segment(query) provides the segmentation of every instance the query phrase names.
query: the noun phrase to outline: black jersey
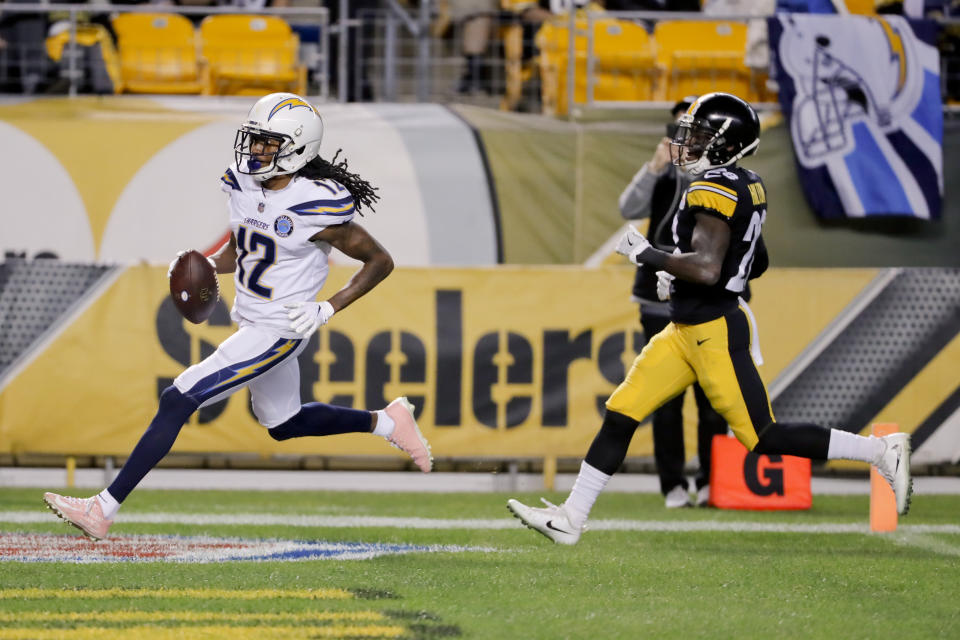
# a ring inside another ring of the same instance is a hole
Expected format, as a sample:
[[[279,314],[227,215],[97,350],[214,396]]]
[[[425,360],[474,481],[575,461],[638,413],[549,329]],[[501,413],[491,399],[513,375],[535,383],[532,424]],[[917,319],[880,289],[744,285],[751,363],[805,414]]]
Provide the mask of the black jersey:
[[[708,286],[675,279],[672,299],[672,318],[676,323],[697,324],[715,319],[736,308],[749,278],[760,274],[753,268],[757,253],[764,255],[757,260],[766,266],[767,260],[761,237],[762,225],[765,219],[767,206],[765,189],[759,176],[750,170],[735,166],[709,170],[692,182],[684,193],[673,226],[674,241],[680,253],[692,252],[691,242],[697,214],[705,214],[717,217],[730,226],[730,240],[718,282]]]

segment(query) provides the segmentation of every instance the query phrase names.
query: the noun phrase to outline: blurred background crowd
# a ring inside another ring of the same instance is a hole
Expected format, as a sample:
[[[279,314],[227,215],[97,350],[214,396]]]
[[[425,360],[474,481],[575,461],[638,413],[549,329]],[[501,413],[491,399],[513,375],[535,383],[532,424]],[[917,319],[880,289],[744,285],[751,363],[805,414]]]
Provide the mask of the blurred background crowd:
[[[713,89],[733,91],[756,103],[777,101],[765,20],[779,12],[878,15],[900,14],[936,23],[941,62],[942,96],[947,103],[960,100],[960,24],[958,0],[611,0],[601,3],[578,0],[322,0],[129,0],[55,3],[13,0],[0,4],[0,92],[30,94],[116,93],[258,95],[270,90],[287,90],[344,101],[461,102],[517,111],[565,115],[570,95],[576,102],[672,100]],[[570,70],[571,50],[576,61]]]

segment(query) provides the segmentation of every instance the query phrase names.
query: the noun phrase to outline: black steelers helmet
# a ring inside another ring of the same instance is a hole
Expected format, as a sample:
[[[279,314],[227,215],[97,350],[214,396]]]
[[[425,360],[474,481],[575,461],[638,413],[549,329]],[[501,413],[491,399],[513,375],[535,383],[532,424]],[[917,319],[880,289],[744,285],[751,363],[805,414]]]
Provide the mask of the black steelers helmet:
[[[754,152],[759,144],[760,124],[756,112],[747,102],[729,93],[715,92],[700,96],[679,119],[678,128],[671,144],[671,154],[673,163],[693,175],[698,175],[709,169],[727,166]]]

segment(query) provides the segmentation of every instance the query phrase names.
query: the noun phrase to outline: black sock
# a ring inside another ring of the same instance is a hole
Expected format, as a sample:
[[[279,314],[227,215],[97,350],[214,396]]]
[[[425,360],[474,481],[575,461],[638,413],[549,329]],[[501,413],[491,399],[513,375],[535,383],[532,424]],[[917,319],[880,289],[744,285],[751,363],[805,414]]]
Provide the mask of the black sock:
[[[297,437],[310,436],[322,436],[355,432],[371,432],[372,417],[369,411],[353,409],[315,402],[303,405],[298,413],[284,423],[268,430],[271,437],[279,441]]]
[[[759,440],[752,452],[760,454],[768,454],[791,455],[820,460],[827,460],[830,438],[830,430],[818,425],[806,423],[781,423],[773,422],[766,427],[759,433]]]
[[[607,410],[600,430],[597,434],[587,453],[585,460],[590,465],[608,475],[612,475],[618,471],[624,460],[631,440],[639,422],[619,413]]]

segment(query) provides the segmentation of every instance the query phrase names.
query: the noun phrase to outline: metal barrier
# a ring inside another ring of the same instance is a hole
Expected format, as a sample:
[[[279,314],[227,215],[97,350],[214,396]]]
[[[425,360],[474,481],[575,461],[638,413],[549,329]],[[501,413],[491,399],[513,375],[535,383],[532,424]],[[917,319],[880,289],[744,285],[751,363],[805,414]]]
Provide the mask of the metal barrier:
[[[389,101],[412,100],[423,101],[425,93],[432,102],[461,102],[512,110],[543,112],[562,115],[584,109],[660,108],[673,101],[663,96],[662,83],[666,80],[664,66],[654,55],[648,70],[651,76],[658,74],[661,84],[651,96],[630,100],[605,96],[604,83],[614,77],[599,54],[605,45],[598,37],[602,25],[642,29],[644,38],[652,38],[658,24],[668,21],[672,23],[694,21],[741,25],[744,31],[752,24],[765,26],[767,16],[739,15],[724,16],[685,12],[581,12],[555,16],[540,24],[499,9],[471,16],[447,26],[445,36],[424,28],[422,4],[414,13],[391,0],[390,9],[366,12],[364,21],[373,26],[363,38],[367,49],[380,53],[366,58],[366,73],[379,84],[378,98]],[[480,57],[485,81],[481,90],[456,90],[457,74],[470,75],[463,53],[467,23],[477,17],[492,21],[490,40]],[[742,64],[740,84],[746,83],[749,99],[763,107],[774,107],[776,92],[766,87],[768,65],[757,66]],[[564,63],[551,77],[543,74],[545,47],[549,45]],[[944,96],[948,96],[947,83],[958,75],[951,65],[957,62],[946,54],[942,57]],[[550,92],[551,81],[562,88],[562,109],[554,110],[543,101],[556,96]],[[937,19],[946,28],[960,28],[959,19],[950,17]],[[718,89],[731,86],[722,76],[730,71],[716,71]],[[429,60],[417,54],[429,39]],[[726,63],[731,67],[734,54],[728,51]],[[435,12],[433,18],[435,28],[440,16]],[[565,60],[577,60],[577,64],[565,64]],[[743,59],[747,51],[737,53]],[[624,81],[630,76],[623,72]]]
[[[605,108],[610,109],[637,108],[653,101],[671,104],[684,95],[724,89],[740,95],[752,103],[764,106],[771,98],[762,86],[767,70],[746,66],[747,32],[751,22],[762,21],[764,34],[766,16],[744,15],[713,15],[685,12],[600,12],[588,11],[579,16],[571,13],[556,20],[567,33],[567,60],[574,59],[578,52],[577,39],[583,39],[585,52],[584,99],[579,100],[576,89],[576,65],[568,64],[566,81],[567,103],[571,111],[581,108]],[[711,78],[701,84],[705,86],[672,94],[667,86],[679,71],[673,66],[665,69],[659,52],[671,45],[655,38],[658,24],[710,24],[715,32],[725,31],[729,37],[734,27],[743,25],[743,40],[735,39],[736,48],[725,51],[717,49],[708,53],[700,50],[696,42],[691,42],[687,49],[675,53],[698,58],[703,64],[700,70],[711,73]],[[649,70],[635,69],[628,76],[628,85],[646,81],[652,83],[648,99],[609,99],[598,95],[598,88],[609,73],[601,73],[601,59],[610,52],[604,50],[602,38],[610,38],[610,31],[627,29],[634,25],[640,28],[631,33],[637,41],[640,29],[646,31],[650,50],[645,51],[643,45],[623,43],[630,50],[621,53],[621,59],[633,57],[639,64],[649,64]],[[724,60],[732,66],[726,69],[717,64]]]
[[[383,98],[387,101],[395,101],[397,96],[396,87],[396,75],[398,51],[398,32],[400,24],[417,40],[417,70],[416,97],[419,102],[427,102],[430,96],[430,77],[426,70],[429,65],[432,44],[429,32],[431,13],[431,3],[427,0],[421,1],[415,17],[411,15],[395,0],[386,0],[387,9],[385,13],[384,36],[385,43],[383,60],[384,70],[384,83]],[[361,56],[357,55],[356,59],[360,60]]]
[[[597,47],[606,45],[597,41],[598,26],[636,27],[625,35],[623,44],[629,48],[632,36],[647,38],[658,21],[709,21],[744,24],[758,17],[741,15],[720,18],[699,13],[629,12],[582,12],[553,16],[540,24],[513,12],[498,10],[470,15],[454,21],[441,34],[435,29],[441,15],[432,14],[433,25],[426,23],[430,16],[422,3],[416,10],[405,9],[395,0],[387,0],[387,8],[365,12],[362,21],[371,28],[359,38],[358,51],[354,59],[367,65],[366,69],[355,69],[354,78],[364,72],[378,84],[378,98],[387,101],[407,100],[443,102],[464,102],[510,110],[557,112],[542,102],[554,84],[565,87],[561,102],[574,107],[613,108],[660,106],[666,101],[653,95],[641,100],[604,99],[597,90],[602,66],[598,60]],[[468,23],[476,18],[490,21],[486,47],[478,57],[483,81],[471,88],[463,85],[471,71],[464,53]],[[578,64],[562,64],[562,78],[546,76],[544,58],[549,55],[565,60],[576,59]],[[578,84],[586,89],[586,95],[574,94],[574,87]],[[377,52],[372,56],[360,56],[359,49]],[[651,59],[649,72],[655,70]],[[564,106],[559,114],[568,113]]]
[[[746,25],[765,17],[742,15],[720,16],[700,13],[662,12],[604,12],[582,11],[555,16],[537,24],[512,12],[494,8],[468,16],[438,34],[437,25],[442,15],[432,0],[424,0],[412,9],[395,0],[387,0],[381,8],[351,14],[351,0],[337,0],[335,22],[328,8],[268,8],[251,15],[278,16],[295,25],[311,25],[319,30],[317,50],[304,56],[311,71],[310,93],[323,99],[470,103],[509,110],[535,111],[556,115],[575,113],[583,109],[658,108],[669,102],[658,84],[649,96],[635,90],[611,97],[610,83],[649,82],[657,74],[663,83],[663,67],[654,58],[630,71],[622,61],[610,66],[604,58],[604,27],[636,29],[637,37],[648,38],[662,21],[707,21]],[[67,94],[77,96],[84,74],[77,51],[77,29],[80,15],[122,13],[175,13],[193,17],[222,14],[251,13],[227,7],[134,6],[48,4],[0,4],[3,14],[40,15],[58,11],[68,16],[69,34],[62,77],[68,83]],[[476,63],[484,82],[468,86],[464,81],[470,74],[464,54],[466,24],[477,17],[489,21],[489,33],[484,50],[470,64]],[[955,95],[960,58],[942,57],[943,94],[957,100]],[[755,67],[750,78],[753,102],[771,103],[776,95],[763,91],[763,71]],[[954,33],[960,32],[960,18],[948,17],[937,20]],[[639,56],[639,50],[624,37],[628,49]],[[331,49],[330,36],[336,38],[335,49]],[[362,90],[369,79],[370,91]]]

